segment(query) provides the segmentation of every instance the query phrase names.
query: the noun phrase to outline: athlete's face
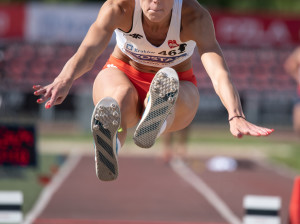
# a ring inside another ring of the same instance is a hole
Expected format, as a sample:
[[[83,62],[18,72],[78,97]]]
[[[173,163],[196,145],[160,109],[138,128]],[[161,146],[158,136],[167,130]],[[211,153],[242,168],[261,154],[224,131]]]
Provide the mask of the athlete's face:
[[[169,16],[173,7],[174,0],[140,0],[140,4],[144,14],[148,20],[149,20],[152,22],[161,22]]]

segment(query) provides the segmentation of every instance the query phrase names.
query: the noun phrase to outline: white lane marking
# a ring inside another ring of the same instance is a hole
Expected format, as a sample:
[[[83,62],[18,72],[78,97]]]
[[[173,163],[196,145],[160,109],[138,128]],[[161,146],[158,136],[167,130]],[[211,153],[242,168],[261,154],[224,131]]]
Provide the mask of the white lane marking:
[[[187,166],[181,159],[177,158],[173,159],[170,163],[173,170],[182,178],[188,183],[206,199],[219,213],[225,220],[231,224],[242,224],[242,222],[229,208],[225,203],[207,184],[189,168]]]
[[[47,205],[56,191],[57,191],[64,181],[69,175],[79,162],[81,158],[81,154],[71,154],[66,161],[59,171],[57,175],[55,175],[53,179],[43,190],[33,208],[26,216],[24,221],[23,224],[32,224],[36,218],[40,215]]]

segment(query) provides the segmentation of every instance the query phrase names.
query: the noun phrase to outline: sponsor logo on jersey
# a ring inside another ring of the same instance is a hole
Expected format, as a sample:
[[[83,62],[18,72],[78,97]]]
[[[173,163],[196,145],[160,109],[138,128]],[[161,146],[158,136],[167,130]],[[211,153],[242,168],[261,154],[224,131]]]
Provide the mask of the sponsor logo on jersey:
[[[126,50],[132,57],[136,58],[137,61],[143,61],[144,63],[153,64],[168,64],[172,63],[177,60],[181,58],[186,56],[188,54],[182,54],[177,56],[169,57],[156,56],[152,55],[140,54],[135,53],[131,51]]]
[[[179,44],[177,44],[176,40],[170,40],[169,39],[168,44],[170,48],[174,48],[179,46]]]
[[[126,49],[127,51],[136,52],[134,53],[149,54],[155,54],[155,52],[147,50],[140,50],[136,48],[131,44],[127,43],[126,46],[125,50]]]
[[[141,39],[144,37],[142,35],[136,33],[128,35],[135,39]]]
[[[185,52],[179,50],[185,50],[185,46],[184,45],[180,46],[178,45],[180,49],[175,50],[173,49],[170,51],[156,52],[147,50],[143,50],[137,49],[134,45],[130,43],[125,43],[125,48],[126,54],[134,60],[140,63],[148,65],[158,65],[158,66],[171,64],[171,63],[189,55]]]

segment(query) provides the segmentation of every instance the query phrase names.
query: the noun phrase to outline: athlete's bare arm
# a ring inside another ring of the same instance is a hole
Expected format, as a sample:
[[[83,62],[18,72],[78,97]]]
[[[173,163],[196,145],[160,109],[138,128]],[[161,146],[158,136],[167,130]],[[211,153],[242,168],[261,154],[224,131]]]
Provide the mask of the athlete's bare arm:
[[[228,112],[228,117],[231,118],[235,116],[244,116],[241,105],[239,95],[231,80],[229,70],[224,59],[222,52],[216,39],[212,20],[209,13],[195,0],[184,1],[182,20],[182,38],[187,40],[190,39],[196,41],[201,60],[213,84],[215,90]],[[237,137],[241,137],[244,135],[249,135],[258,136],[270,134],[273,130],[254,125],[242,118],[237,117],[230,121],[230,129],[232,134]]]
[[[131,26],[131,19],[134,8],[134,0],[107,0],[102,6],[95,22],[91,26],[87,34],[76,53],[68,60],[61,72],[54,81],[54,82],[44,87],[39,85],[34,86],[36,96],[43,96],[36,102],[41,103],[48,101],[44,107],[49,108],[55,105],[61,104],[66,97],[72,85],[74,80],[78,78],[87,72],[93,67],[96,60],[101,54],[107,46],[115,29],[119,28],[123,30],[129,30]]]

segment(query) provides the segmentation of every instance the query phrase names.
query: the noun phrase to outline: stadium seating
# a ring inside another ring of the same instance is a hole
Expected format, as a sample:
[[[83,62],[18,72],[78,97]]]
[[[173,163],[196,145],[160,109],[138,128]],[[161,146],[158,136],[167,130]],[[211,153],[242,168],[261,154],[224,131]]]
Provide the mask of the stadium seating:
[[[33,84],[46,84],[52,81],[59,73],[68,59],[76,52],[78,45],[42,44],[13,43],[5,45],[1,48],[2,56],[0,59],[1,84],[2,88],[9,88],[16,86],[25,91],[29,90]],[[230,47],[223,47],[223,51],[230,69],[233,80],[239,91],[246,91],[250,90],[261,91],[293,91],[296,86],[295,82],[287,75],[283,68],[283,63],[288,54],[291,52],[291,49],[257,49]],[[93,69],[74,83],[73,92],[80,87],[92,84],[95,77],[106,61],[113,49],[110,45],[98,60]],[[212,91],[212,85],[210,80],[202,66],[199,55],[196,53],[192,58],[195,73],[197,77],[199,89],[201,91],[208,92]]]
[[[291,111],[294,98],[296,94],[296,84],[288,74],[284,71],[283,64],[285,60],[294,48],[246,48],[227,46],[222,46],[223,52],[231,72],[231,76],[240,94],[241,99],[246,115],[251,121],[262,123],[274,122],[286,124],[291,123]],[[6,110],[0,110],[0,118],[5,112],[6,116],[13,112],[8,109],[17,107],[10,99],[16,97],[12,94],[16,92],[20,97],[23,93],[23,101],[18,102],[18,107],[26,114],[30,117],[35,116],[39,116],[38,106],[35,102],[36,98],[33,94],[32,86],[36,84],[44,85],[51,83],[60,72],[67,61],[77,51],[78,45],[27,43],[12,43],[0,44],[0,96],[3,99],[2,106]],[[219,99],[216,95],[209,77],[206,73],[201,62],[199,54],[196,52],[192,57],[193,66],[202,100],[199,109],[202,115],[197,117],[199,121],[217,121],[215,117],[219,117],[221,121],[226,121],[226,113]],[[95,78],[107,60],[114,47],[110,45],[98,59],[93,69],[79,79],[75,81],[68,98],[65,100],[64,104],[56,108],[56,116],[62,114],[64,120],[66,111],[74,117],[74,105],[81,105],[78,101],[81,95],[87,92],[91,94],[92,85]]]
[[[250,90],[259,91],[294,91],[296,87],[296,83],[292,79],[283,69],[283,64],[288,55],[291,51],[291,49],[260,49],[262,48],[252,49],[223,47],[223,52],[225,56],[228,66],[230,69],[232,78],[239,91],[246,91]],[[195,57],[193,59],[198,58],[196,63],[194,59],[195,66],[196,64],[195,70],[204,72],[201,67],[199,58]],[[207,81],[206,79],[202,85],[201,78],[199,81],[199,89],[207,87]]]

